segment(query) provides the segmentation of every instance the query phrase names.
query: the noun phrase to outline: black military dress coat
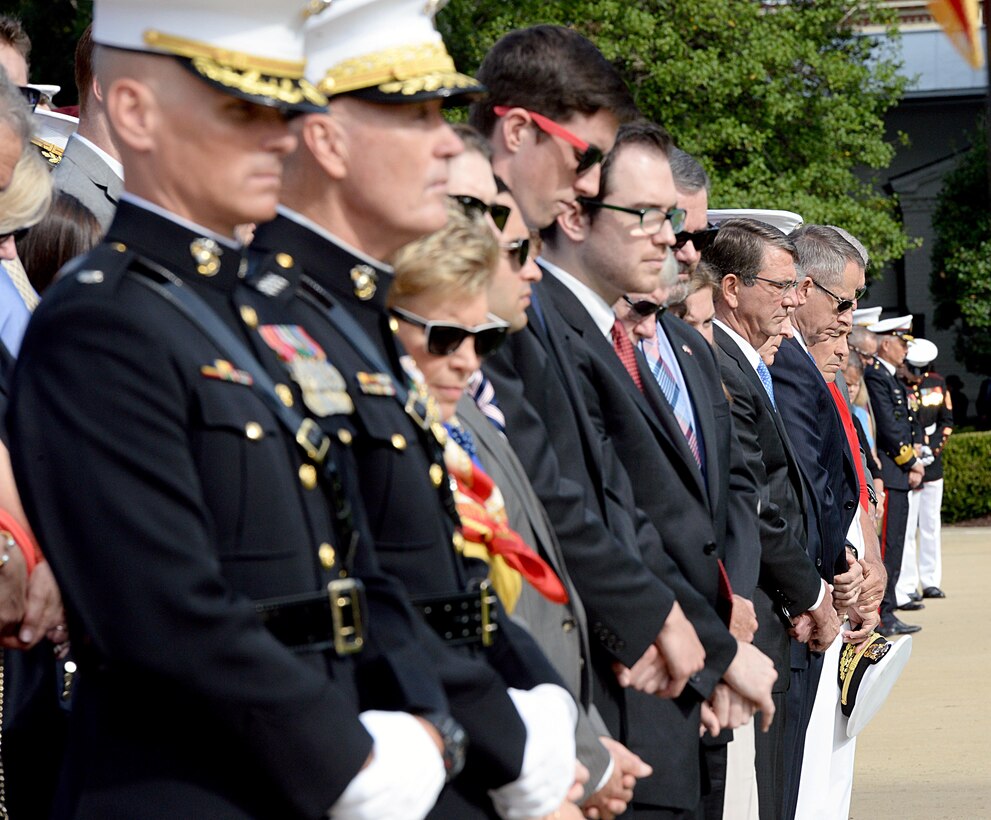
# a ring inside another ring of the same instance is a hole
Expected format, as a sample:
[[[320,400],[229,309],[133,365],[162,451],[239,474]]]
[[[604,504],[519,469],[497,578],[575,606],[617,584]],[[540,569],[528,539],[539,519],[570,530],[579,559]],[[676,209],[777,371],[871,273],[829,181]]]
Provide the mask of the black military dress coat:
[[[383,569],[401,582],[414,598],[463,592],[478,570],[459,556],[450,486],[435,432],[417,425],[390,388],[390,377],[407,384],[385,300],[393,275],[388,267],[355,253],[284,214],[257,230],[253,247],[265,253],[286,247],[304,273],[300,287],[285,290],[291,311],[325,349],[332,352],[354,400],[355,438],[350,448],[356,459],[361,494],[368,513],[376,550]],[[442,646],[436,636],[422,638],[430,659],[444,683],[453,714],[467,730],[470,740],[466,769],[443,794],[432,816],[463,819],[490,813],[486,791],[517,779],[522,763],[525,730],[505,687],[528,689],[541,682],[563,683],[529,635],[507,617],[502,617],[495,645],[488,649]],[[373,368],[348,336],[326,319],[328,304],[345,311],[360,327],[388,371]]]
[[[372,648],[374,627],[415,645],[407,604],[390,600],[391,583],[378,574],[373,551],[360,546],[350,560],[327,561],[327,548],[343,546],[327,496],[313,478],[314,469],[247,382],[244,371],[179,312],[133,275],[151,265],[195,292],[277,378],[281,366],[243,318],[242,254],[178,223],[124,201],[103,245],[72,265],[35,314],[17,362],[8,419],[15,473],[28,516],[60,584],[79,667],[69,745],[55,816],[70,818],[318,818],[331,806],[365,761],[373,744],[357,718],[363,708],[447,709],[431,669],[390,663]],[[348,565],[369,587],[368,651],[342,659],[330,652],[292,652],[263,627],[255,601],[319,592]],[[337,452],[346,471],[346,452]]]

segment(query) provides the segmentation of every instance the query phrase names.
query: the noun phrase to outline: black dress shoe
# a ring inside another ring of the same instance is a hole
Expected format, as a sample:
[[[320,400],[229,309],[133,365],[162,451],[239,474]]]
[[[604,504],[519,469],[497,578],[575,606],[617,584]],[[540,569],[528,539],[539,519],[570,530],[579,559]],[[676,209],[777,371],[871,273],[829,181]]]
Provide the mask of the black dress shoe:
[[[919,601],[910,601],[907,603],[902,605],[896,606],[896,609],[906,611],[916,611],[924,609],[925,605]]]
[[[893,615],[882,619],[877,629],[878,632],[886,637],[916,633],[921,630],[921,626],[917,625],[910,625],[901,621]]]
[[[944,592],[938,587],[932,586],[924,589],[922,595],[925,598],[945,598],[946,596]]]
[[[923,595],[917,591],[914,591],[909,594],[910,601],[918,601],[922,600]]]

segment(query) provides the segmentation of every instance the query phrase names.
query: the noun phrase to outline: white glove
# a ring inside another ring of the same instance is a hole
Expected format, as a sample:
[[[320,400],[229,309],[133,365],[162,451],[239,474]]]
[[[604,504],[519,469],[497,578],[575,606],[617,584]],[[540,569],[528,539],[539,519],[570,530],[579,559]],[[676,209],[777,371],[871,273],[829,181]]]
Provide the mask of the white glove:
[[[571,695],[561,687],[551,684],[542,684],[528,691],[509,688],[508,692],[527,730],[527,737],[520,776],[517,780],[489,792],[498,815],[505,820],[523,820],[552,813],[560,807],[575,779],[576,746],[574,734],[578,716],[577,706]]]
[[[402,712],[366,711],[358,716],[374,741],[372,761],[357,774],[326,815],[333,820],[422,820],[433,807],[445,783],[446,775],[442,757],[429,733],[412,715]]]
[[[931,448],[927,445],[923,445],[921,448],[921,454],[920,461],[922,465],[928,467],[935,461],[935,457]]]

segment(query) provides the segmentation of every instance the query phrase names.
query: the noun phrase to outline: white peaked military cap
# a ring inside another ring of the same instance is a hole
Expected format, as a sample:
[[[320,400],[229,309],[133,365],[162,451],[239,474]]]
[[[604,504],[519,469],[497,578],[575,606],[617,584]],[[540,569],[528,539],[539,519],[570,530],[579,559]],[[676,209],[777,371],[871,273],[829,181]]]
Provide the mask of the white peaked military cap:
[[[847,717],[846,733],[849,738],[856,737],[871,721],[883,705],[909,660],[912,650],[912,637],[906,636],[895,642],[890,642],[875,632],[858,651],[854,644],[847,644],[841,652],[839,666],[840,703],[842,714]]]
[[[932,342],[923,338],[913,338],[908,345],[908,351],[906,355],[906,360],[912,365],[918,367],[924,367],[931,363],[938,355],[938,347]]]
[[[853,325],[865,327],[869,328],[880,321],[880,315],[882,311],[882,307],[878,306],[877,307],[859,308],[853,311]]]
[[[46,97],[47,97],[50,102],[61,89],[61,85],[51,84],[38,84],[28,83],[27,86],[36,90]]]
[[[911,340],[912,319],[912,315],[904,315],[883,320],[868,326],[868,330],[880,335],[895,335],[903,337],[907,340]]]
[[[326,98],[304,80],[303,25],[307,17],[323,12],[326,3],[301,0],[94,0],[93,40],[96,44],[127,50],[175,57],[188,69],[219,90],[252,102],[289,111],[307,112],[326,110]]]
[[[434,16],[443,3],[435,0],[333,0],[325,12],[310,17],[306,26],[307,77],[318,89],[329,97],[347,94],[382,103],[409,103],[441,98],[451,104],[466,104],[486,90],[475,78],[458,72],[434,23]]]
[[[803,218],[798,214],[790,211],[761,209],[718,209],[707,211],[707,217],[710,224],[717,225],[730,219],[745,218],[765,223],[777,228],[787,235],[803,224]]]
[[[36,109],[33,114],[31,142],[40,149],[43,157],[52,165],[57,165],[61,160],[69,137],[76,131],[79,122],[78,118],[55,112],[40,109]]]

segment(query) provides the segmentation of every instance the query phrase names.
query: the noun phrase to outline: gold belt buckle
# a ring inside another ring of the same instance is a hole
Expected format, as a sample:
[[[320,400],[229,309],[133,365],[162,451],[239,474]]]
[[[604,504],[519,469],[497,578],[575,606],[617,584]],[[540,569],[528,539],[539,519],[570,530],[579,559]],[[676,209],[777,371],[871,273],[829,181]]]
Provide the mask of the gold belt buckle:
[[[337,654],[342,656],[361,652],[364,644],[363,619],[363,607],[364,587],[360,580],[349,578],[343,578],[330,581],[327,587],[332,615],[334,645]]]
[[[495,635],[498,629],[498,625],[495,616],[496,596],[490,580],[486,579],[479,586],[479,591],[481,607],[481,638],[483,647],[489,647],[494,643]]]
[[[322,464],[329,450],[330,441],[328,437],[324,435],[317,424],[311,418],[305,418],[298,429],[296,435],[296,441],[305,451],[310,459],[318,464]],[[316,434],[318,444],[314,444],[312,437],[310,436]]]

